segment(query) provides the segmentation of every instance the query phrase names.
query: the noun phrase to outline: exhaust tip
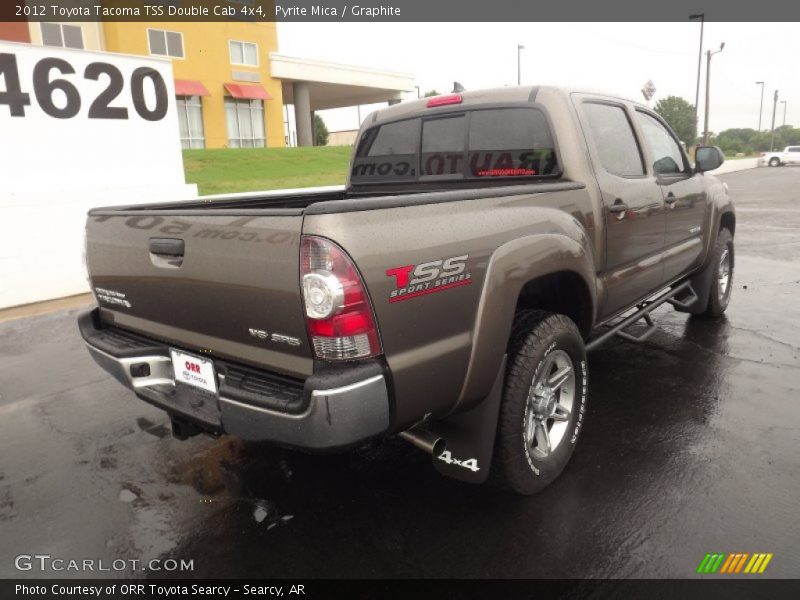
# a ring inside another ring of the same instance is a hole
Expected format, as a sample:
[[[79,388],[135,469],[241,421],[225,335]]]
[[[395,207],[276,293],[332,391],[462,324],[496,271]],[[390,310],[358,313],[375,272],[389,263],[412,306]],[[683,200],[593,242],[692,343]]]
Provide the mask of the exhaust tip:
[[[446,449],[446,440],[425,429],[413,429],[401,432],[397,435],[403,439],[420,449],[430,454],[434,457],[440,456]]]
[[[438,438],[433,444],[431,453],[434,458],[438,458],[440,456],[445,452],[447,444],[445,438]]]

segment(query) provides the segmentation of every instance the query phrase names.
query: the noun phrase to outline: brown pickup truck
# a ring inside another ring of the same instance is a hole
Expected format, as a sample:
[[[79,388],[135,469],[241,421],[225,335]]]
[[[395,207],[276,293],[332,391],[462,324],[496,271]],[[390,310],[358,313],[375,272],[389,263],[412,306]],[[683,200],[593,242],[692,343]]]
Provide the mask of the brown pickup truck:
[[[649,312],[666,302],[698,316],[718,317],[726,309],[731,293],[735,215],[725,185],[706,173],[723,163],[717,147],[698,147],[694,166],[666,122],[646,107],[613,96],[541,86],[462,92],[399,104],[370,114],[361,128],[344,188],[247,194],[194,201],[93,209],[86,226],[86,263],[98,308],[80,317],[79,328],[94,359],[142,399],[169,412],[176,437],[228,434],[305,450],[341,449],[396,434],[431,453],[437,470],[465,481],[495,483],[525,495],[538,491],[558,476],[571,456],[587,416],[588,351],[615,334],[640,342],[656,328]]]

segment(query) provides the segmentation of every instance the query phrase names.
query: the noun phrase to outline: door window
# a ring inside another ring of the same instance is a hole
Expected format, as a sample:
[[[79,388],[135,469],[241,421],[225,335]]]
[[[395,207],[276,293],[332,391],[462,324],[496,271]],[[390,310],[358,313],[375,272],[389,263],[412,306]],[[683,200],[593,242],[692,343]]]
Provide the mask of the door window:
[[[590,102],[583,105],[588,119],[588,123],[602,167],[610,173],[622,176],[639,176],[644,175],[645,171],[641,155],[632,127],[623,106]]]
[[[660,121],[648,114],[637,110],[636,115],[647,145],[653,158],[653,170],[655,174],[675,174],[687,172],[687,166],[682,152],[678,143]]]

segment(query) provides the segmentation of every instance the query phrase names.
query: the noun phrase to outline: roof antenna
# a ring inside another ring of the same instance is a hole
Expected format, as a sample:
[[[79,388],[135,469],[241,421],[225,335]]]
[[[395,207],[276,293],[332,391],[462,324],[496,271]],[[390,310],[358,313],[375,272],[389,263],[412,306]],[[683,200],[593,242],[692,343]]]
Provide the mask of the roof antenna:
[[[461,93],[461,92],[465,91],[465,89],[463,85],[456,81],[454,81],[454,85],[453,88],[452,93]]]

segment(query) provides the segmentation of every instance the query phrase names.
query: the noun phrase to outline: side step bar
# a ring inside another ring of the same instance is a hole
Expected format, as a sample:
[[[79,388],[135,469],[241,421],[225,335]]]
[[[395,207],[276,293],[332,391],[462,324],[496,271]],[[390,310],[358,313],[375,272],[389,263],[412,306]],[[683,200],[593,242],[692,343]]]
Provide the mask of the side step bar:
[[[666,293],[652,301],[646,301],[638,305],[638,310],[618,323],[610,327],[599,336],[586,344],[586,350],[591,351],[610,338],[617,335],[629,341],[639,343],[644,341],[657,330],[657,326],[649,314],[667,301],[677,307],[688,307],[699,298],[688,280],[670,289]],[[637,335],[624,330],[642,318],[647,325],[646,329]]]

